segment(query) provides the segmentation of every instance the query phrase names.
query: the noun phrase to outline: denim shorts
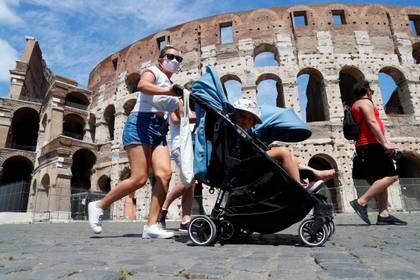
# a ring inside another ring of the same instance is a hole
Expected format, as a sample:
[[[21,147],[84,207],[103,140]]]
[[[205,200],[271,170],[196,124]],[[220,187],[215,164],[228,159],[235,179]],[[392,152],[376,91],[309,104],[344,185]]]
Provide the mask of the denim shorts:
[[[152,112],[131,112],[128,117],[126,124],[125,124],[122,138],[124,149],[129,145],[143,145],[141,144],[149,145],[155,147],[160,145],[167,146],[166,136],[168,129],[168,125],[166,120],[162,117]]]

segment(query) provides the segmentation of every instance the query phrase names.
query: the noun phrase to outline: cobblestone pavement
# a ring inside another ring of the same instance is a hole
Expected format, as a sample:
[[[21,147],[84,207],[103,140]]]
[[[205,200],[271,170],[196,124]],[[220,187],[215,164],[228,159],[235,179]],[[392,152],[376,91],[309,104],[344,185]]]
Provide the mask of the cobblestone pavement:
[[[126,222],[105,222],[105,233],[96,236],[91,233],[86,222],[78,222],[63,224],[54,224],[44,223],[20,225],[0,225],[0,279],[192,279],[390,279],[420,279],[420,214],[399,214],[398,216],[409,221],[409,226],[365,226],[356,215],[338,215],[334,218],[337,225],[336,233],[323,247],[311,248],[300,246],[297,234],[297,225],[274,235],[254,235],[242,244],[217,244],[212,247],[199,247],[189,246],[186,234],[180,233],[173,240],[141,240],[142,224]],[[372,215],[371,220],[376,220]]]

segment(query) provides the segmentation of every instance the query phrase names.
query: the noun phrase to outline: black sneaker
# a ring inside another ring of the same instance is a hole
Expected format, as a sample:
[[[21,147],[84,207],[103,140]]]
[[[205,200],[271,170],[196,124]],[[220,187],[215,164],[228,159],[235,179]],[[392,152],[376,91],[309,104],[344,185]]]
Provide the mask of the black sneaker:
[[[407,222],[404,221],[399,219],[394,216],[390,215],[387,217],[382,217],[378,215],[377,220],[377,225],[407,225]]]
[[[369,225],[371,225],[371,223],[368,216],[367,209],[367,205],[365,206],[360,205],[357,201],[357,199],[350,201],[350,204],[355,211],[363,221],[367,223]]]
[[[179,227],[179,231],[182,232],[186,232],[188,230],[189,222],[184,224],[184,223],[181,222]]]

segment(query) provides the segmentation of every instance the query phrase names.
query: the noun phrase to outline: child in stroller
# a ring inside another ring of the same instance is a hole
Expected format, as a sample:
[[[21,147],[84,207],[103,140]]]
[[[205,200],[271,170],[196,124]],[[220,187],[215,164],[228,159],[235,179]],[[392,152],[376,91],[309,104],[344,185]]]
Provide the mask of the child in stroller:
[[[281,147],[273,147],[266,151],[266,152],[270,157],[279,161],[286,172],[296,181],[302,183],[302,187],[312,192],[316,192],[325,186],[324,182],[334,178],[336,174],[335,169],[323,170],[318,170],[311,167],[302,165],[287,148]],[[255,101],[243,98],[239,98],[233,105],[235,109],[235,113],[233,115],[233,122],[238,125],[244,130],[249,131],[254,125],[262,122],[260,118],[260,111]],[[311,180],[316,180],[308,183],[302,182],[301,178],[302,174],[306,177],[310,177]]]
[[[235,110],[228,102],[216,73],[212,67],[207,67],[207,71],[200,80],[194,82],[191,98],[195,103],[198,124],[195,141],[196,145],[194,160],[194,171],[198,180],[218,190],[216,202],[210,216],[201,215],[193,218],[188,226],[188,233],[191,241],[197,245],[211,245],[217,239],[223,242],[255,232],[262,233],[273,233],[283,230],[300,221],[314,208],[314,217],[303,221],[299,228],[299,236],[304,243],[309,246],[321,246],[334,231],[334,224],[332,220],[332,208],[321,195],[305,190],[300,182],[289,175],[280,164],[267,153],[268,147],[257,138],[250,135],[245,129],[233,122]],[[288,117],[288,124],[293,123],[298,125],[291,128],[277,130],[280,140],[289,139],[300,141],[309,137],[311,133],[308,127],[296,116],[292,116],[297,122],[290,121]],[[288,116],[295,114],[293,110],[288,110],[281,108],[274,108],[278,110],[282,109]],[[273,135],[273,130],[263,130],[259,131],[268,131]]]

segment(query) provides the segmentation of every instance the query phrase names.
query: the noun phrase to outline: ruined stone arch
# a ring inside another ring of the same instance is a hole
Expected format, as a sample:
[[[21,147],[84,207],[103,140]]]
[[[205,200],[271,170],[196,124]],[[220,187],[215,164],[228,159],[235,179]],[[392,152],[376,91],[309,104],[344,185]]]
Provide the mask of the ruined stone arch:
[[[115,121],[115,108],[113,104],[109,105],[105,108],[104,115],[103,114],[104,119],[107,124],[110,138],[110,140],[114,140]]]
[[[327,188],[322,191],[323,194],[327,196],[328,200],[332,202],[334,206],[335,211],[339,212],[343,212],[343,200],[341,194],[340,187],[339,189],[340,184],[337,177],[330,180],[325,183]],[[324,153],[320,153],[313,156],[311,158],[308,162],[308,166],[312,167],[312,168],[320,170],[324,170],[333,169],[338,170],[338,166],[335,160],[331,156]]]
[[[119,180],[121,181],[126,179],[130,177],[131,175],[131,171],[130,167],[126,166],[127,167],[124,167],[121,171],[119,175]]]
[[[235,74],[231,73],[230,73],[223,75],[220,79],[226,96],[231,103],[234,102],[242,96],[242,82],[240,78],[240,77]]]
[[[420,154],[415,151],[403,151],[401,159],[396,162],[397,166],[397,172],[399,176],[399,183],[401,187],[401,191],[404,209],[417,209],[420,204],[420,194],[418,190],[420,183]]]
[[[258,67],[271,66],[278,66],[280,65],[279,60],[279,53],[277,47],[273,44],[265,43],[261,43],[263,44],[260,44],[254,48],[254,65]]]
[[[138,91],[138,84],[140,80],[140,75],[138,72],[135,72],[128,74],[125,80],[125,81],[128,93],[129,94],[133,93]]]
[[[97,185],[98,185],[98,189],[102,192],[107,193],[111,190],[111,181],[110,177],[106,175],[102,175],[98,180]]]
[[[266,104],[279,107],[285,107],[285,103],[283,85],[282,81],[278,75],[273,73],[264,73],[258,77],[256,81],[257,93],[257,102],[259,105]],[[263,84],[269,80],[269,84],[265,85]],[[266,88],[261,88],[266,86]]]
[[[341,99],[344,106],[349,106],[354,102],[355,98],[355,97],[352,91],[353,87],[355,83],[364,79],[365,79],[365,77],[361,70],[360,70],[355,66],[343,66],[339,73],[338,81],[339,79],[339,84],[341,95]]]
[[[420,42],[417,42],[412,45],[412,54],[415,64],[420,64]]]
[[[76,193],[77,191],[82,189],[85,190],[90,190],[91,186],[91,176],[93,172],[93,168],[96,162],[96,156],[91,150],[82,148],[78,150],[73,154],[72,158],[71,173],[72,171],[71,183],[72,193],[74,188]]]
[[[136,103],[137,99],[133,98],[126,100],[123,105],[124,114],[128,116],[133,109]]]
[[[33,162],[28,158],[22,155],[11,155],[3,161],[2,166],[2,173],[1,180],[0,184],[5,184],[17,182],[25,182],[30,183],[32,175],[32,172],[34,168]]]
[[[6,143],[8,147],[25,150],[34,151],[36,147],[37,143],[38,134],[39,126],[39,115],[38,111],[31,107],[20,107],[13,112],[13,116],[10,129]]]
[[[329,114],[329,109],[327,95],[325,87],[325,83],[324,78],[321,72],[313,67],[308,67],[303,69],[298,72],[297,77],[298,78],[302,75],[308,75],[308,81],[306,89],[306,93],[307,103],[306,108],[301,108],[302,110],[306,110],[306,122],[323,121],[327,121],[330,119]]]
[[[71,113],[70,114],[66,114],[63,119],[63,135],[81,140],[83,139],[84,134],[85,122],[84,118],[77,114]]]
[[[92,142],[95,143],[96,139],[96,118],[95,114],[91,113],[90,112],[89,117],[88,124],[90,133],[91,135]]]
[[[75,91],[71,91],[66,94],[64,104],[66,106],[74,107],[79,109],[86,110],[90,104],[89,99],[86,95],[80,92]]]
[[[49,188],[51,186],[50,177],[48,173],[47,173],[45,174],[44,174],[41,180],[41,186],[45,188]]]
[[[261,19],[262,15],[268,22],[279,21],[280,19],[280,18],[278,14],[274,11],[270,9],[264,8],[260,9],[258,9],[250,13],[247,17],[246,22],[257,22],[254,20],[259,19]]]
[[[394,81],[396,85],[396,88],[392,94],[389,100],[385,105],[385,114],[410,114],[414,113],[414,109],[411,100],[411,95],[409,91],[408,82],[403,72],[395,67],[387,66],[380,69],[378,73],[384,73],[390,76]]]

